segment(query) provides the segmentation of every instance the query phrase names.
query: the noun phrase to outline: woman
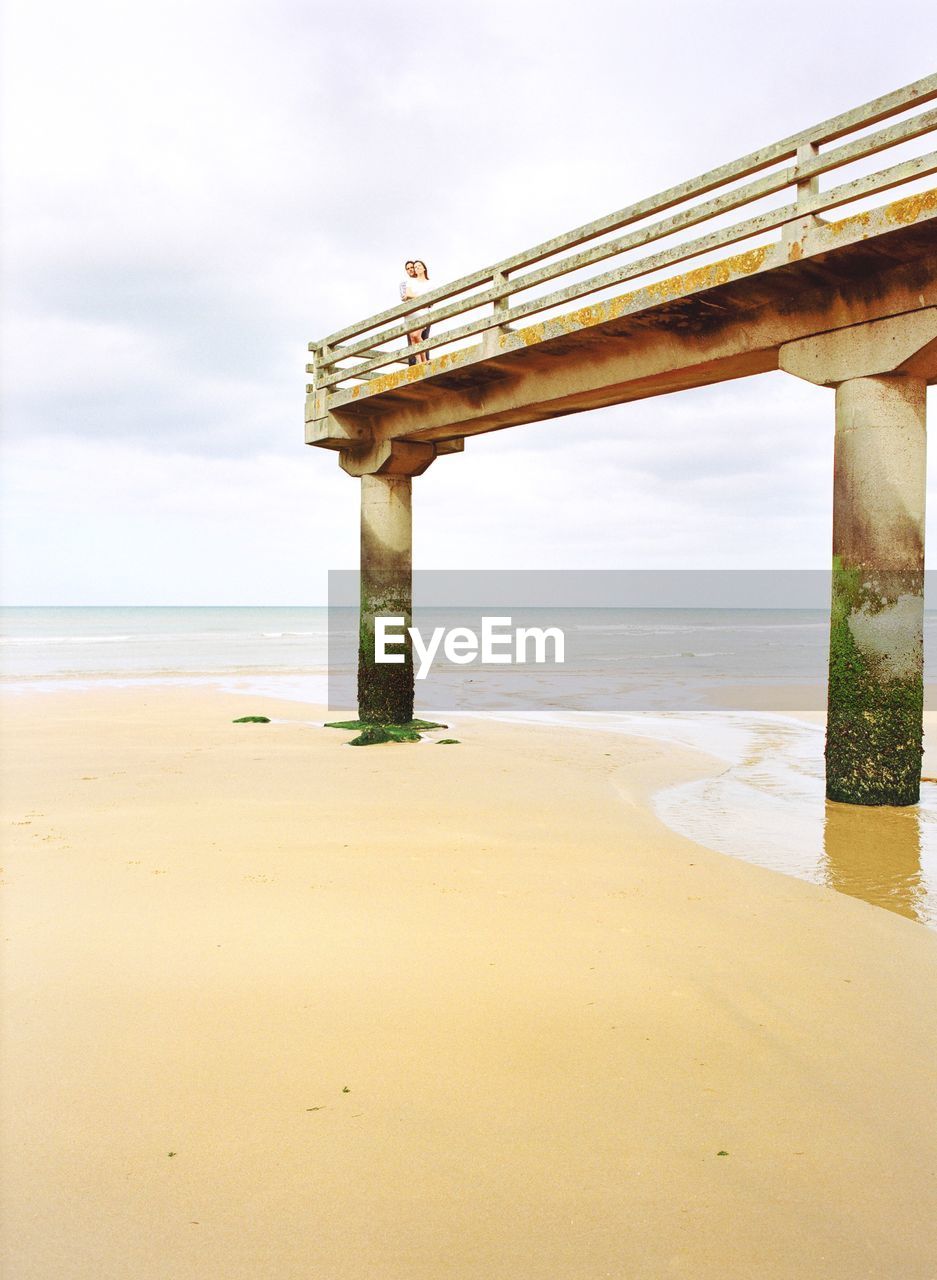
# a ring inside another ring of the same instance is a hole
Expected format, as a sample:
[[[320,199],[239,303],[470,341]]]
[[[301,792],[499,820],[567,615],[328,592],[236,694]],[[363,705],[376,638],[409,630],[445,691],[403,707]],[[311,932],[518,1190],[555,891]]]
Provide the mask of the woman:
[[[426,264],[420,259],[406,262],[405,267],[408,277],[400,286],[402,300],[408,300],[421,296],[431,288]],[[426,339],[430,332],[430,325],[408,333],[408,342],[411,346]],[[427,351],[423,351],[407,358],[410,364],[428,362],[429,358]]]

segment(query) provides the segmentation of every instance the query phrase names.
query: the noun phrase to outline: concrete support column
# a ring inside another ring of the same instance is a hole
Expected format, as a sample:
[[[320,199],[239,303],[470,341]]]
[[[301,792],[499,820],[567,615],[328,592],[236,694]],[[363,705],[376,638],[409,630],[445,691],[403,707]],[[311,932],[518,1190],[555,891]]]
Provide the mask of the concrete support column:
[[[867,805],[908,805],[918,802],[922,756],[925,460],[925,379],[891,374],[850,379],[837,386],[834,463],[833,570],[826,760],[828,799]]]
[[[439,454],[462,451],[462,440],[442,444],[367,439],[357,446],[341,450],[340,465],[346,473],[361,480],[360,596],[358,679],[359,720],[370,724],[401,725],[413,720],[414,678],[411,641],[387,647],[386,653],[403,658],[402,662],[377,662],[375,655],[375,618],[402,617],[407,628],[412,622],[412,477],[425,471]]]
[[[834,456],[833,567],[826,751],[826,792],[830,800],[863,805],[912,805],[919,800],[923,729],[923,628],[926,384],[937,374],[937,309],[931,308],[822,333],[780,347],[779,367],[816,384],[836,388],[836,426]]]
[[[387,724],[403,724],[413,719],[414,681],[410,643],[390,651],[402,654],[403,662],[378,665],[375,660],[375,617],[404,617],[406,627],[412,622],[412,477],[408,475],[365,474],[361,476],[360,603],[358,685],[359,720]]]

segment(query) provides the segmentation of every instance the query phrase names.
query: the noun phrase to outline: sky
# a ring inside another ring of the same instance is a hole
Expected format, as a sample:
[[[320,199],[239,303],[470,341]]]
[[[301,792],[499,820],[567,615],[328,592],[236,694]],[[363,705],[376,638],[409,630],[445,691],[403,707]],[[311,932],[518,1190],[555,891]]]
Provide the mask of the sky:
[[[931,73],[937,25],[930,2],[745,3],[474,0],[415,6],[335,0],[162,0],[157,6],[106,0],[7,0],[3,21],[0,239],[3,425],[0,578],[5,604],[324,604],[327,570],[357,567],[358,487],[330,453],[303,445],[306,343],[395,303],[405,257],[424,257],[436,284],[457,277]],[[414,565],[419,568],[824,568],[830,563],[833,393],[777,373],[477,437],[414,481]]]

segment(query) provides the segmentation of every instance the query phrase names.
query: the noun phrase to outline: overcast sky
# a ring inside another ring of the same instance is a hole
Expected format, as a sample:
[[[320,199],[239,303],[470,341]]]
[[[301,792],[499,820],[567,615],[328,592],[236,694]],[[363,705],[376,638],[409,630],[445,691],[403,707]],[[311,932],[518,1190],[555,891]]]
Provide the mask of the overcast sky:
[[[302,444],[306,342],[394,303],[404,257],[425,257],[437,284],[515,252],[932,72],[937,24],[924,0],[746,3],[477,0],[410,6],[367,1],[81,0],[7,0],[3,49],[3,582],[7,604],[296,604],[324,602],[326,569],[357,566],[358,484],[339,470],[335,456]],[[780,373],[476,438],[414,482],[415,565],[425,568],[826,567],[830,550],[833,395]]]

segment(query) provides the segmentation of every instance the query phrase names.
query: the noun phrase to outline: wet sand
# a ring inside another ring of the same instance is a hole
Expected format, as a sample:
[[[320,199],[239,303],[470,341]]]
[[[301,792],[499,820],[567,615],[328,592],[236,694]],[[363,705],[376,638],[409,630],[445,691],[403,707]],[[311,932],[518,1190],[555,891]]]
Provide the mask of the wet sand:
[[[72,691],[5,699],[3,741],[3,1272],[20,1280],[163,1280],[528,1278],[787,1277],[932,1277],[937,1193],[937,937],[915,923],[840,894],[704,850],[662,827],[646,802],[652,791],[723,767],[693,751],[622,735],[464,719],[452,734],[461,744],[346,748],[348,734],[309,726],[313,710],[198,689]],[[277,718],[271,725],[231,725],[234,716],[261,712]]]

